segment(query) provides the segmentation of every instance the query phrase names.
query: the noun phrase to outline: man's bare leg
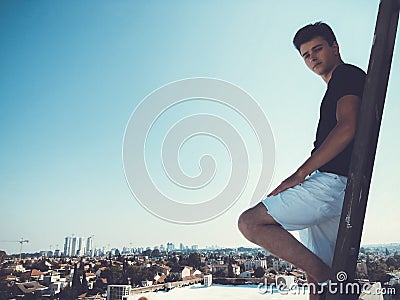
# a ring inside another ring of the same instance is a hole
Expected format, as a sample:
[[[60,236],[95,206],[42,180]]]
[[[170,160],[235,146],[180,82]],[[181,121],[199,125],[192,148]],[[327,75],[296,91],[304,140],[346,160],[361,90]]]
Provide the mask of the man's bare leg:
[[[269,215],[265,206],[261,202],[254,207],[246,211],[239,217],[238,226],[243,235],[250,241],[264,248],[273,254],[284,260],[289,262],[305,271],[311,277],[317,282],[323,282],[329,278],[331,269],[318,257],[297,240],[294,236],[284,229]]]

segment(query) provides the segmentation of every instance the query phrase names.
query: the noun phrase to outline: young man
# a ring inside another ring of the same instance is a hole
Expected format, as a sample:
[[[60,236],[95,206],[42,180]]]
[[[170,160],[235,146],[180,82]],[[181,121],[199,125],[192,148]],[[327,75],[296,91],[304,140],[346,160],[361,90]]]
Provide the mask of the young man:
[[[365,74],[361,69],[343,62],[339,52],[339,47],[332,29],[324,23],[319,22],[302,27],[295,35],[293,42],[308,68],[322,78],[328,86],[321,103],[320,117],[313,149],[310,156],[297,170],[270,193],[268,197],[254,207],[247,210],[239,217],[238,228],[248,240],[266,249],[275,255],[297,266],[305,271],[309,282],[315,284],[324,282],[330,277],[331,266],[341,212],[356,127],[357,116],[365,82]],[[302,244],[287,231],[299,230]],[[310,299],[319,299],[319,295],[311,292]]]

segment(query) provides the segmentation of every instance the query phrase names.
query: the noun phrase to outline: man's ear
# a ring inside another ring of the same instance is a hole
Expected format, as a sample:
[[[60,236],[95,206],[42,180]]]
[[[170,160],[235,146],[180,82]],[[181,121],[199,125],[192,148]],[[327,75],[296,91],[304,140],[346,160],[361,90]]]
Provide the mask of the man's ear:
[[[334,54],[337,56],[339,56],[339,46],[337,42],[338,41],[333,41],[332,45],[333,51],[334,49]]]

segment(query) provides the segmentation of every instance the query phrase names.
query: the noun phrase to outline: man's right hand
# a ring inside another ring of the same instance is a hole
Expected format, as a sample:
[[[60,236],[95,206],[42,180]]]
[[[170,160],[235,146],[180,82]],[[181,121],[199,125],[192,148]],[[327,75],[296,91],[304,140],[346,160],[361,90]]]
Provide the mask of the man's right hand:
[[[266,196],[274,196],[278,194],[283,191],[295,186],[303,182],[304,181],[306,176],[303,175],[298,172],[296,172],[290,176],[286,179],[277,187],[270,193]]]

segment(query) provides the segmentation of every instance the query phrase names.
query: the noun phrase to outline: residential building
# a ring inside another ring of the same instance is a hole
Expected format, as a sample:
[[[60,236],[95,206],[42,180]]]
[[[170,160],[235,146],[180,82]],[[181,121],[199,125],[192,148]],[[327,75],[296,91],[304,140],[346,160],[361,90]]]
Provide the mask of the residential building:
[[[153,281],[149,280],[145,280],[141,282],[142,286],[144,287],[148,287],[153,285]]]
[[[232,273],[235,275],[239,275],[241,272],[240,266],[236,265],[237,264],[233,264],[231,265],[232,271]]]
[[[190,277],[191,276],[193,272],[193,268],[189,266],[186,266],[182,269],[181,274],[181,278],[184,279],[187,277]]]
[[[124,296],[129,296],[131,291],[131,286],[129,285],[108,285],[107,290],[107,300],[122,300]]]
[[[207,287],[212,285],[212,275],[210,274],[206,275],[204,275],[204,286],[206,286]]]
[[[27,295],[32,294],[39,291],[40,292],[41,292],[47,289],[47,287],[40,284],[36,281],[30,281],[32,282],[16,283],[15,285],[19,290],[18,296],[19,295]]]
[[[60,281],[61,277],[59,273],[51,273],[53,274],[44,275],[43,280],[43,284],[48,286],[51,283],[53,283],[57,281]]]
[[[264,269],[267,269],[267,260],[265,259],[261,259],[259,260],[248,260],[244,262],[245,271],[252,270],[254,270],[260,267]]]
[[[171,270],[171,267],[164,265],[160,266],[160,268],[164,271],[162,272],[168,276]]]
[[[52,296],[53,295],[60,293],[65,287],[69,285],[69,284],[66,280],[66,278],[61,278],[60,280],[53,282],[51,282],[48,286],[48,290]]]
[[[293,267],[294,266],[289,263],[280,259],[275,259],[273,262],[273,268],[278,271],[282,268],[283,268],[290,271]]]

